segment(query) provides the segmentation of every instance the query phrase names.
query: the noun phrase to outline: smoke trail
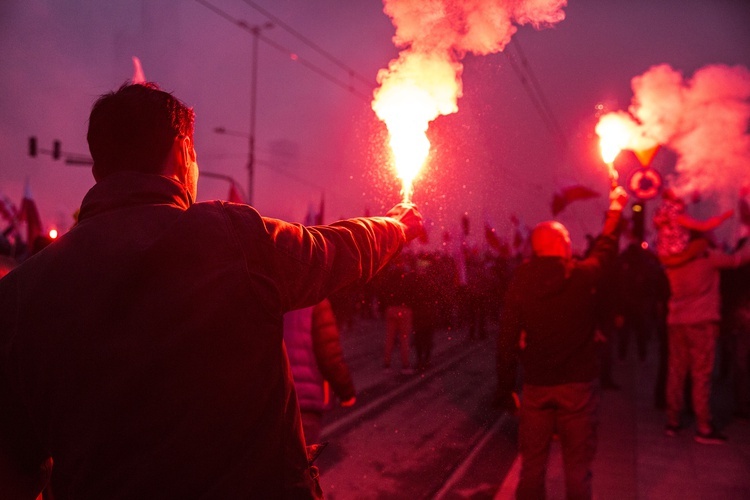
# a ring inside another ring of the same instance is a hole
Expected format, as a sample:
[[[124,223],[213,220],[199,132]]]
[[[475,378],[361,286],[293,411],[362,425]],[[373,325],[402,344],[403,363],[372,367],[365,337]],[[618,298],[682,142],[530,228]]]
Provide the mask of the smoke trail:
[[[741,186],[750,187],[750,135],[748,129],[750,122],[750,71],[742,66],[711,65],[698,69],[690,79],[685,79],[681,73],[663,63],[632,79],[633,97],[628,113],[617,112],[622,119],[631,121],[643,137],[668,147],[677,154],[676,173],[671,182],[680,195],[695,191],[717,196],[723,205],[736,198]],[[631,144],[627,149],[638,149],[637,144]]]
[[[381,86],[375,93],[375,99],[390,86],[407,81],[420,88],[436,101],[435,116],[457,112],[456,100],[461,96],[461,60],[467,52],[482,55],[499,52],[506,46],[517,29],[516,25],[531,24],[538,28],[564,20],[563,8],[568,0],[384,0],[384,12],[391,18],[396,30],[393,40],[395,45],[404,49],[396,60],[391,61],[388,68],[380,71],[377,78]]]
[[[483,55],[499,52],[508,44],[518,25],[530,24],[538,28],[556,23],[564,19],[563,8],[568,0],[384,0],[384,12],[391,18],[396,30],[393,40],[395,45],[402,49],[398,58],[390,62],[388,68],[379,70],[377,77],[380,87],[375,90],[372,106],[378,117],[387,124],[398,169],[399,155],[410,157],[411,164],[425,160],[429,146],[425,135],[429,122],[440,116],[454,113],[458,110],[457,101],[462,93],[462,58],[468,53]],[[405,190],[415,174],[411,171],[404,179]],[[402,152],[408,145],[418,144],[418,151]]]

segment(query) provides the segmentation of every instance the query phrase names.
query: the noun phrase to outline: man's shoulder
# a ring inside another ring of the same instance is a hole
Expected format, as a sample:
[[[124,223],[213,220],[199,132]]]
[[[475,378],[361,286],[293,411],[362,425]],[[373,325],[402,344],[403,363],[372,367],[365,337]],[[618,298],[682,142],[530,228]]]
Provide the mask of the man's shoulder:
[[[222,218],[229,222],[248,224],[248,223],[259,224],[263,223],[264,219],[254,208],[248,205],[229,202],[221,200],[212,200],[193,203],[186,211],[187,217],[197,217],[201,218],[206,217]]]

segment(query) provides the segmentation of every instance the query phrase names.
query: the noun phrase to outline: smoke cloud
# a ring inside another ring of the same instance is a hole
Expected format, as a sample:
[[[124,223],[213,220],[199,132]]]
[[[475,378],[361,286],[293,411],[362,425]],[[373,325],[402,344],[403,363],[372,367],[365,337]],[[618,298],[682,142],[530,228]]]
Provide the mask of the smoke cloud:
[[[509,43],[518,25],[530,24],[538,28],[551,25],[564,19],[563,7],[567,4],[567,0],[384,0],[384,12],[391,18],[396,30],[393,40],[396,46],[403,49],[398,58],[378,73],[377,79],[381,86],[376,92],[376,98],[389,84],[407,81],[423,89],[439,103],[435,108],[435,116],[457,112],[457,100],[461,95],[461,59],[468,53],[483,55],[499,52]]]
[[[627,114],[622,111],[615,113],[637,130],[640,144],[634,139],[627,149],[644,149],[643,142],[657,143],[672,149],[677,155],[676,172],[671,185],[681,194],[697,191],[718,197],[723,203],[736,198],[740,188],[750,186],[750,136],[748,128],[750,124],[750,71],[742,66],[710,65],[697,70],[691,78],[685,79],[680,72],[663,63],[632,79],[633,98]]]
[[[551,25],[564,19],[563,8],[568,0],[384,0],[384,12],[391,18],[396,30],[393,41],[396,46],[402,49],[398,58],[391,61],[388,67],[379,71],[376,78],[381,87],[375,90],[372,108],[388,128],[397,171],[404,182],[404,191],[407,198],[412,180],[427,155],[429,144],[425,135],[429,122],[440,116],[458,112],[457,100],[462,96],[462,59],[468,53],[483,55],[499,52],[509,43],[518,26],[530,24],[537,28]]]

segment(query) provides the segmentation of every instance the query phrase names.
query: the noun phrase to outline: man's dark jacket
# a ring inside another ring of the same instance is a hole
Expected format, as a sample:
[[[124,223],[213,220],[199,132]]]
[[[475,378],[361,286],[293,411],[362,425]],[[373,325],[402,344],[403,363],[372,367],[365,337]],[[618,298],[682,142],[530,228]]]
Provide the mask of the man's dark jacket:
[[[354,219],[330,225],[309,228],[259,216],[251,207],[217,201],[192,204],[183,186],[164,176],[119,172],[96,184],[84,198],[78,224],[67,234],[0,280],[0,458],[10,456],[19,468],[34,468],[47,454],[53,456],[52,487],[55,498],[310,498],[320,494],[308,467],[296,398],[282,339],[282,316],[286,311],[315,304],[340,287],[358,280],[368,280],[405,242],[402,228],[389,218]]]
[[[594,338],[596,322],[595,296],[603,266],[611,265],[617,254],[617,235],[620,212],[609,211],[602,234],[598,237],[589,255],[584,260],[567,260],[557,257],[533,257],[519,266],[514,275],[505,297],[498,344],[499,396],[508,397],[515,385],[517,360],[519,356],[523,369],[523,380],[526,384],[548,386],[578,382],[590,382],[598,376],[596,349]],[[518,344],[524,331],[525,346],[521,351]]]

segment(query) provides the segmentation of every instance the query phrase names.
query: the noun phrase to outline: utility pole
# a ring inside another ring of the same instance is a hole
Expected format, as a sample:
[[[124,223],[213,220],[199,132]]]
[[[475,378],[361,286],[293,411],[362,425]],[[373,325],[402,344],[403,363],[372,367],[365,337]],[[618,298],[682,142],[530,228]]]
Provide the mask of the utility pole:
[[[262,25],[254,25],[250,27],[251,32],[253,36],[252,46],[250,104],[250,121],[249,144],[248,162],[247,166],[248,174],[248,185],[247,198],[248,204],[253,204],[254,190],[255,150],[256,111],[257,95],[258,52],[258,43],[262,30],[272,28],[273,24],[269,22]]]

